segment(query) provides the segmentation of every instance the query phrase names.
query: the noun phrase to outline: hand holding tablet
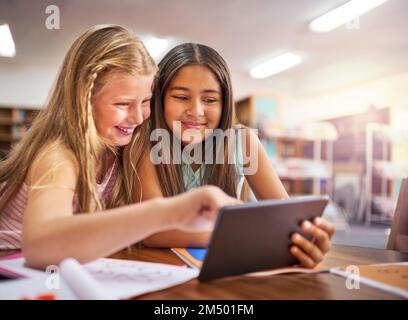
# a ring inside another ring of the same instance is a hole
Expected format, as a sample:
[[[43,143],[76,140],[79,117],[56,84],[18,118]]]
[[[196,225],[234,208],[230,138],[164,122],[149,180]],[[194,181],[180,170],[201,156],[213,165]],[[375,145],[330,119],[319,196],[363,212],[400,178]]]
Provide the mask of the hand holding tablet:
[[[319,232],[314,227],[312,234],[304,231],[300,225],[304,221],[311,221],[315,218],[321,216],[329,200],[328,196],[307,196],[285,200],[270,200],[225,207],[220,210],[199,277],[199,281],[206,281],[220,277],[236,275],[268,269],[291,266],[299,262],[289,249],[293,244],[292,234],[296,233],[301,236],[301,241],[305,239],[319,241]],[[313,228],[310,222],[308,228]]]

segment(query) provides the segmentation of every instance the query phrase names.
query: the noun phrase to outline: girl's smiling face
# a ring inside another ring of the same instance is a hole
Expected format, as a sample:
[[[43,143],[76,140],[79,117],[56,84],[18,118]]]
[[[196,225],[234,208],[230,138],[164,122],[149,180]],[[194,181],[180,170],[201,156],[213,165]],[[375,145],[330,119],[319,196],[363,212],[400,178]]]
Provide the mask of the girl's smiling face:
[[[152,95],[151,90],[154,75],[145,76],[139,75],[133,75],[122,72],[113,72],[106,75],[102,85],[94,97],[94,105],[93,109],[95,125],[99,133],[110,146],[124,146],[130,143],[133,133],[137,126],[141,125],[150,115],[150,100]]]
[[[194,143],[198,143],[204,140],[211,134],[211,130],[218,128],[221,118],[222,112],[223,100],[220,84],[215,75],[206,67],[202,65],[190,65],[181,68],[176,74],[170,82],[166,90],[164,98],[164,117],[167,125],[181,140],[183,144]],[[178,129],[177,125],[181,128]]]

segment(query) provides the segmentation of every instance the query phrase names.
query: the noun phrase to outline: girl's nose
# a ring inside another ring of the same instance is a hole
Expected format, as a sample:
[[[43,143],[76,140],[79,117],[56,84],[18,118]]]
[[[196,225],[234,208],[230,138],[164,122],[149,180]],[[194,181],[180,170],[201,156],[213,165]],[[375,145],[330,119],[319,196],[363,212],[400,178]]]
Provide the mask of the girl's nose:
[[[203,116],[204,114],[204,107],[201,101],[202,100],[196,100],[192,102],[188,110],[187,111],[188,114],[195,117]]]
[[[136,106],[130,113],[128,119],[129,117],[129,121],[131,124],[138,125],[142,124],[144,120],[141,106]]]

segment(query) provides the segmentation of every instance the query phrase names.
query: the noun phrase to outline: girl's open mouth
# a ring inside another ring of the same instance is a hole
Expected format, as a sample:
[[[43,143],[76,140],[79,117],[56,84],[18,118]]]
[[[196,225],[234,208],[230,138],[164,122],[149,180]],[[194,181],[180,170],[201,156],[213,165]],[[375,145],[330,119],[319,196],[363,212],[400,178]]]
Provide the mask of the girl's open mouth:
[[[205,125],[206,124],[202,124],[197,122],[186,122],[188,121],[184,122],[184,120],[182,123],[185,128],[190,129],[200,129],[204,127]]]
[[[115,126],[116,129],[123,135],[128,135],[132,134],[135,128],[136,127],[123,127]]]

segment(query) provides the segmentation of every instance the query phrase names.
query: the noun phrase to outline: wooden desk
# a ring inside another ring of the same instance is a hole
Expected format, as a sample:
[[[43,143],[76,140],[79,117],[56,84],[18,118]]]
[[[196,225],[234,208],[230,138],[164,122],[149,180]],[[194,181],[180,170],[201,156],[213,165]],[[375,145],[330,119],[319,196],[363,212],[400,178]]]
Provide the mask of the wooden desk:
[[[137,299],[211,299],[215,300],[230,299],[401,299],[397,296],[362,284],[358,290],[347,290],[345,283],[346,279],[329,273],[321,273],[319,274],[302,274],[280,275],[264,277],[237,277],[217,280],[205,283],[201,283],[196,279],[175,287],[137,297]],[[357,247],[335,245],[323,261],[322,266],[327,267],[394,262],[408,261],[408,255],[394,251]],[[153,249],[132,247],[121,251],[111,256],[113,258],[184,265],[178,257],[168,249]],[[0,257],[14,253],[13,251],[0,251]]]
[[[217,300],[224,299],[402,299],[395,295],[361,284],[359,289],[350,290],[345,287],[346,279],[329,273],[322,273],[318,274],[302,274],[280,275],[264,277],[248,277],[244,276],[217,280],[205,283],[201,283],[196,279],[175,287],[141,296],[137,299],[213,299]],[[408,261],[408,255],[394,251],[357,247],[335,245],[321,264],[325,267]],[[166,263],[180,265],[185,265],[174,253],[167,249],[132,248],[116,253],[112,258],[116,258]]]

